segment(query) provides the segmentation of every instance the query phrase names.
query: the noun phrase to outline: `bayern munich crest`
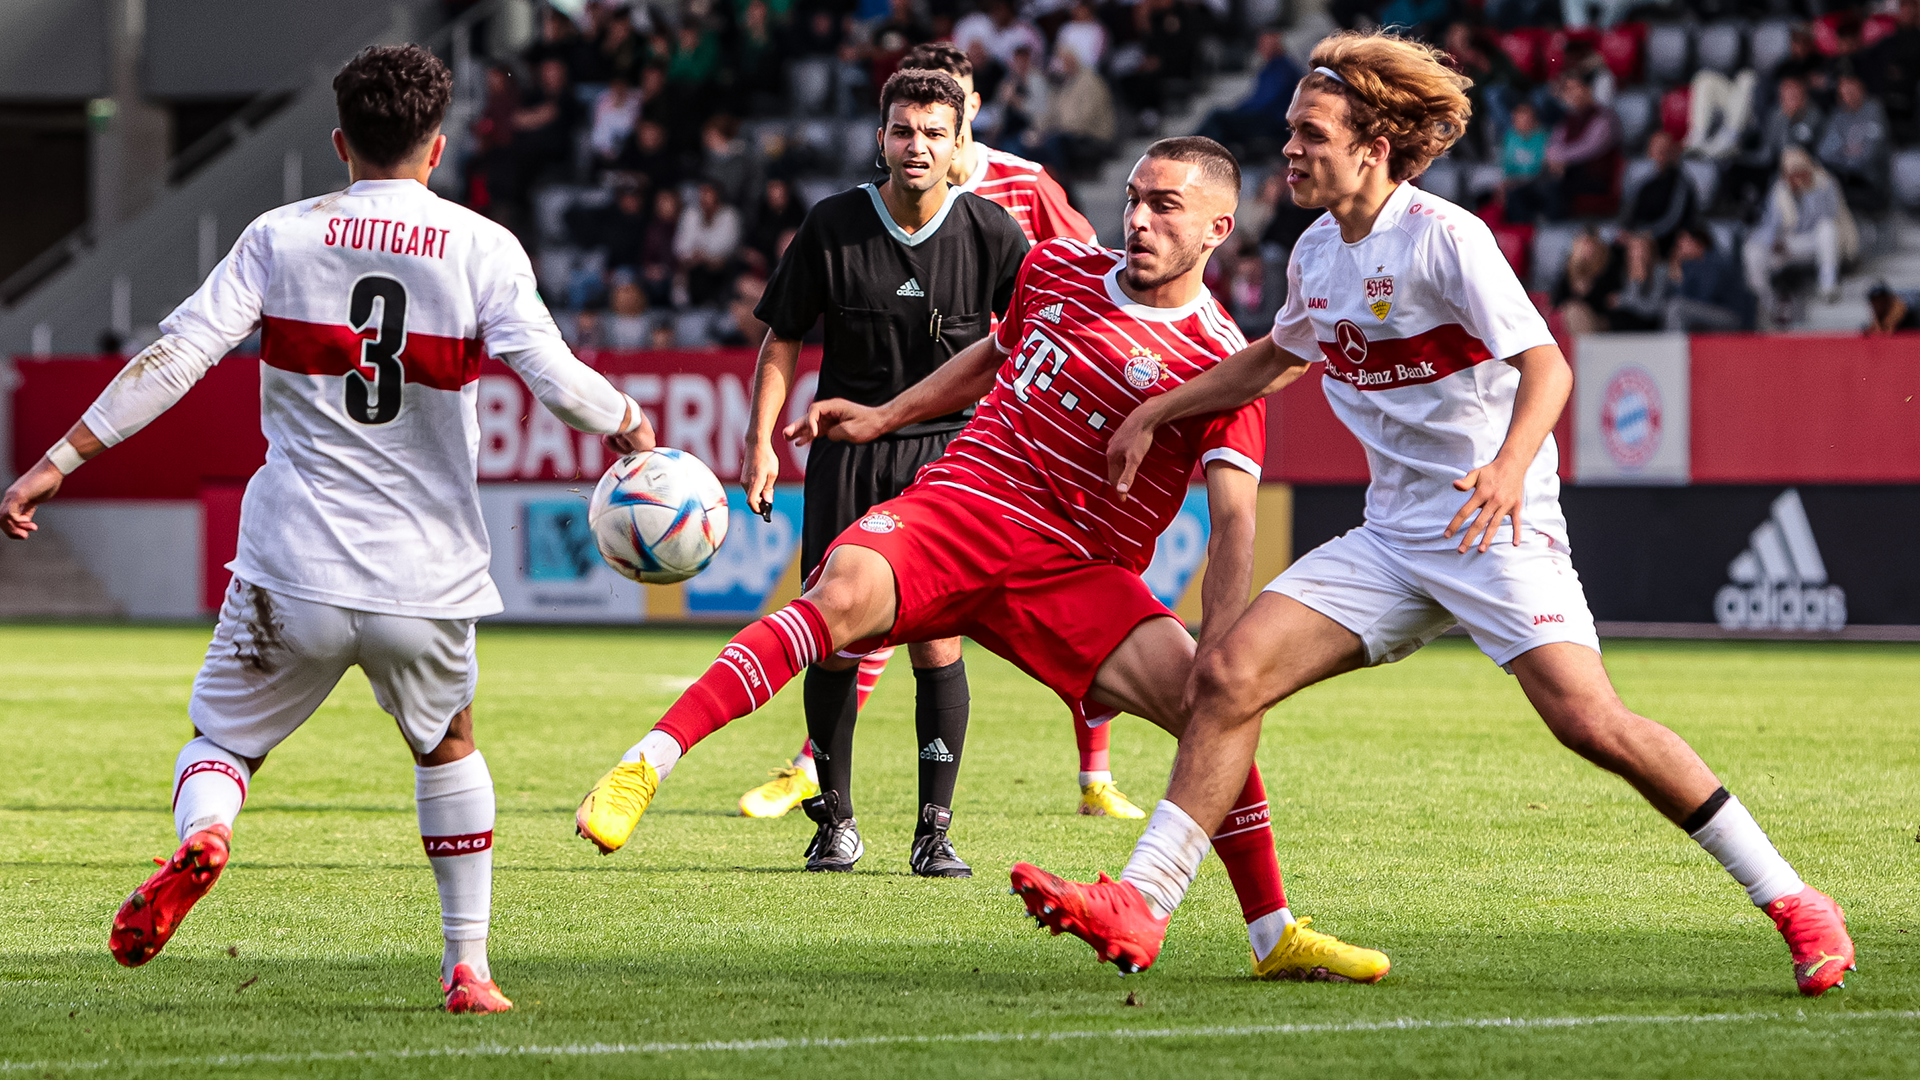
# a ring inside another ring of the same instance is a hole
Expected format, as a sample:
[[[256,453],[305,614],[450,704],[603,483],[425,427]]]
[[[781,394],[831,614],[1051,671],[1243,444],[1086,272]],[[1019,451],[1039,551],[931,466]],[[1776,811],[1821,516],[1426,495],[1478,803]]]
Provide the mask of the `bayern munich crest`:
[[[891,533],[899,527],[899,520],[891,514],[881,511],[875,511],[859,520],[858,524],[861,529],[870,533],[879,534]]]
[[[1650,462],[1660,446],[1662,433],[1662,400],[1656,381],[1650,372],[1637,365],[1628,365],[1617,370],[1606,386],[1600,409],[1600,427],[1604,447],[1617,466],[1623,469],[1639,469]]]
[[[1147,389],[1159,382],[1165,371],[1164,362],[1157,354],[1143,347],[1135,346],[1123,370],[1124,379],[1136,389]]]

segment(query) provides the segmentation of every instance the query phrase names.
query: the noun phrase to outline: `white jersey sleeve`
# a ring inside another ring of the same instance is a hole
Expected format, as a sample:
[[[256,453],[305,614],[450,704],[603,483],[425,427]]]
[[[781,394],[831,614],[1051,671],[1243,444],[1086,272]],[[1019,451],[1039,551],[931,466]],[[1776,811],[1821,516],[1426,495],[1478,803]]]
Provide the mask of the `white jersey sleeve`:
[[[215,362],[259,329],[269,287],[270,253],[264,216],[252,222],[200,287],[160,324],[163,334],[177,335]]]
[[[218,361],[180,334],[167,334],[132,359],[83,414],[82,421],[103,445],[110,448],[137,433],[181,399]]]
[[[1454,316],[1470,335],[1482,341],[1493,357],[1506,361],[1535,346],[1555,344],[1548,326],[1515,274],[1486,225],[1478,217],[1461,216],[1455,229],[1426,231],[1425,238],[1430,246],[1428,265],[1436,276],[1440,294]]]
[[[1288,283],[1287,299],[1275,316],[1275,322],[1271,337],[1275,345],[1294,356],[1310,363],[1323,359],[1314,328],[1308,316],[1306,295],[1302,285],[1302,277],[1299,261],[1301,245],[1296,244],[1290,257],[1287,271]]]

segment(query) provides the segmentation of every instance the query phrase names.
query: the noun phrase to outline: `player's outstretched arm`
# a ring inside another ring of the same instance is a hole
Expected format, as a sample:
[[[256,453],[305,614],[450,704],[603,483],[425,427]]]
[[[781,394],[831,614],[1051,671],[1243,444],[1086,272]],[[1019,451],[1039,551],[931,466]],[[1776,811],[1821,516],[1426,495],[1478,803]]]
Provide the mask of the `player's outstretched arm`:
[[[806,445],[818,437],[863,444],[906,425],[959,412],[984,397],[991,389],[1004,356],[989,335],[960,351],[925,379],[882,406],[864,406],[840,398],[814,402],[805,418],[787,426],[783,433],[797,445]]]
[[[1559,347],[1549,344],[1532,347],[1506,361],[1522,372],[1508,433],[1494,460],[1454,482],[1456,489],[1473,493],[1451,521],[1442,536],[1450,538],[1459,530],[1463,535],[1458,550],[1464,552],[1478,541],[1480,552],[1489,550],[1501,519],[1512,518],[1512,543],[1521,543],[1521,519],[1526,473],[1560,416],[1571,392],[1574,377]]]
[[[1223,637],[1248,606],[1250,596],[1259,477],[1227,462],[1218,460],[1207,465],[1206,473],[1211,530],[1208,542],[1207,561],[1202,583],[1202,621],[1198,647],[1202,653]]]
[[[585,364],[554,334],[550,339],[525,348],[502,352],[496,355],[514,371],[548,410],[573,429],[608,437],[609,447],[620,453],[631,453],[654,448],[652,425],[633,399],[613,386],[604,375]]]
[[[0,532],[10,539],[25,540],[39,527],[32,519],[38,505],[51,499],[58,491],[66,474],[82,463],[107,449],[82,420],[74,424],[65,437],[38,460],[35,465],[15,480],[0,498]]]
[[[773,445],[777,421],[790,393],[795,376],[801,341],[779,337],[770,329],[763,340],[758,359],[749,411],[749,425],[746,433],[741,479],[749,507],[758,512],[770,506],[781,466]]]
[[[1270,337],[1263,337],[1178,388],[1146,400],[1132,412],[1110,438],[1108,445],[1109,478],[1123,502],[1139,467],[1151,447],[1154,431],[1164,424],[1190,416],[1232,410],[1276,392],[1305,373],[1308,362],[1280,348]]]

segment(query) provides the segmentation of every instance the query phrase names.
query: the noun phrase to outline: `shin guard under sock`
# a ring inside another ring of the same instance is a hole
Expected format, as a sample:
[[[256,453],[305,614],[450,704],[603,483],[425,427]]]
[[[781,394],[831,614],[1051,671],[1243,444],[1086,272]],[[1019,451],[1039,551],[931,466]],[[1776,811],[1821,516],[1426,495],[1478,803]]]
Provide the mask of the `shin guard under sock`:
[[[477,751],[457,761],[437,766],[416,766],[416,804],[421,836],[440,895],[444,941],[442,982],[449,982],[455,963],[468,963],[480,979],[491,979],[484,943],[489,931],[495,792],[485,758]]]
[[[858,667],[835,671],[815,665],[808,670],[804,683],[804,707],[818,783],[822,792],[836,792],[844,815],[852,815],[851,785],[851,747],[858,714],[857,682],[860,674]]]
[[[669,733],[683,750],[688,750],[720,727],[766,704],[781,688],[832,648],[825,620],[811,602],[799,598],[783,608],[752,623],[733,638],[703,675],[671,706],[654,727]]]
[[[939,668],[915,668],[916,690],[916,730],[919,747],[918,786],[920,805],[951,809],[969,718],[970,694],[963,659]],[[923,811],[916,825],[916,837],[935,831],[936,825]]]

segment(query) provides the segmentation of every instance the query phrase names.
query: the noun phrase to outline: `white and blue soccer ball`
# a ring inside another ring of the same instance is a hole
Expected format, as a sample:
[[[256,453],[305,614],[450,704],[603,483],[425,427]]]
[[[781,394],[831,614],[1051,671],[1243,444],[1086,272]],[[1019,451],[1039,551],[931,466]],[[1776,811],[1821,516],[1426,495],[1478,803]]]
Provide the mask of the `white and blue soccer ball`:
[[[608,565],[627,578],[649,584],[668,584],[687,580],[705,569],[724,541],[728,526],[728,506],[724,489],[711,470],[694,456],[674,449],[658,448],[622,457],[609,468],[596,487],[589,504],[589,523],[599,552]]]

